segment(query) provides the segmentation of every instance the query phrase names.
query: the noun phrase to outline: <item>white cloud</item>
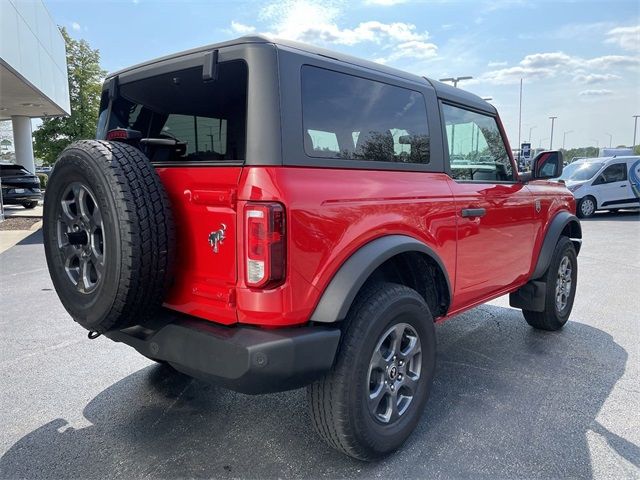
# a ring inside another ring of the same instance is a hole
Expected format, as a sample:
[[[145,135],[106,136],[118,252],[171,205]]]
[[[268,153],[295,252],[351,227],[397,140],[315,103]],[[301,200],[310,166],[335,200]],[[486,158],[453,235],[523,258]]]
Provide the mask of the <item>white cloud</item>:
[[[636,51],[640,51],[640,24],[635,26],[625,27],[617,27],[610,30],[607,35],[606,43],[616,44],[625,50]]]
[[[523,60],[520,63],[522,66],[535,69],[540,68],[552,68],[566,65],[572,61],[571,57],[561,52],[551,52],[549,53],[538,53],[525,56]]]
[[[606,74],[588,73],[590,74],[583,73],[579,73],[574,77],[574,81],[579,83],[586,84],[593,84],[610,81],[617,80],[621,78],[620,76],[614,74],[604,73]]]
[[[508,62],[506,61],[491,61],[489,62],[488,62],[487,66],[491,68],[499,67],[503,67],[508,65]]]
[[[403,58],[413,58],[419,60],[429,59],[437,55],[437,45],[428,41],[430,35],[425,31],[419,31],[414,24],[403,22],[387,23],[375,20],[363,21],[351,27],[338,24],[341,14],[341,4],[334,1],[308,0],[276,0],[262,9],[259,14],[259,19],[270,26],[270,31],[266,33],[275,37],[321,45],[339,45],[352,46],[364,43],[370,43],[381,46],[383,50],[391,53],[376,60],[381,63]],[[256,27],[233,21],[230,29],[236,33],[247,33],[256,31]],[[376,0],[380,2],[396,2],[399,0]]]
[[[376,59],[375,61],[379,63],[385,64],[404,58],[409,58],[421,61],[433,58],[437,55],[437,47],[435,44],[426,42],[413,40],[411,41],[398,44],[393,48],[393,52],[386,57]]]
[[[399,4],[405,3],[408,1],[406,0],[365,0],[365,4],[369,5],[386,6],[393,6]]]
[[[536,79],[542,79],[551,77],[555,75],[555,70],[551,68],[546,68],[526,67],[521,65],[487,72],[477,79],[480,81],[484,81],[495,84],[514,84],[519,82],[521,78]]]
[[[256,28],[252,26],[246,25],[239,22],[233,21],[231,23],[231,31],[234,33],[241,34],[239,35],[244,35],[255,32]]]
[[[81,26],[80,24],[76,22],[72,22],[71,26],[74,31],[79,31],[81,30]]]
[[[580,92],[579,93],[580,96],[595,97],[603,96],[607,96],[613,94],[613,91],[606,89],[587,89],[589,90],[584,90]]]
[[[593,68],[604,69],[630,67],[640,65],[640,57],[634,57],[618,55],[607,55],[586,60],[585,65]]]
[[[564,74],[572,74],[575,80],[588,84],[600,81],[613,80],[620,77],[607,73],[597,73],[585,74],[584,68],[595,70],[606,70],[634,67],[640,65],[640,57],[616,55],[609,55],[585,59],[568,55],[562,52],[547,52],[527,55],[516,66],[489,71],[480,76],[477,80],[497,84],[511,84],[518,83],[520,78],[535,79],[544,79]]]

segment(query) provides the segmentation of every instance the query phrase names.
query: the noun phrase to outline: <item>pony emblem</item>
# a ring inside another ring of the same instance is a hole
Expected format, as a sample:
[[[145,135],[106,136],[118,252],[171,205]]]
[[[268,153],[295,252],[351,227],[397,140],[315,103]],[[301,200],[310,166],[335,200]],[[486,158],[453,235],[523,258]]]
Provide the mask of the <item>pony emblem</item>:
[[[212,248],[214,253],[217,254],[219,251],[219,246],[223,244],[225,237],[226,225],[223,223],[221,223],[221,228],[218,230],[210,233],[208,239],[209,243]]]

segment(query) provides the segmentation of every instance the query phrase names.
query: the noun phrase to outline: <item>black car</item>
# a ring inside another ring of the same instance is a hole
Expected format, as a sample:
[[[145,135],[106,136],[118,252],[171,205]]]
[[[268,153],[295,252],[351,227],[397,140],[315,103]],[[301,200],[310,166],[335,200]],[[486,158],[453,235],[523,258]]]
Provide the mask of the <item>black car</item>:
[[[4,205],[21,205],[28,209],[35,208],[42,197],[40,186],[39,178],[20,165],[9,163],[0,163],[0,179],[2,200]]]

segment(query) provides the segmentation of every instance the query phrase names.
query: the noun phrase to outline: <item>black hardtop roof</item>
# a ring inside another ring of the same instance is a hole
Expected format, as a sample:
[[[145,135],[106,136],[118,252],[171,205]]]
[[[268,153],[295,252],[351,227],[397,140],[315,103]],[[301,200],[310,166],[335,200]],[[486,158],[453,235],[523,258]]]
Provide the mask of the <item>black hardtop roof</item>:
[[[158,63],[180,58],[187,55],[219,49],[230,46],[255,43],[270,44],[296,50],[300,55],[315,56],[321,56],[366,69],[376,71],[412,82],[420,84],[428,83],[435,89],[438,96],[457,103],[474,107],[478,109],[493,113],[497,112],[495,107],[474,94],[430,78],[418,76],[395,68],[342,53],[302,43],[283,39],[275,39],[265,35],[256,35],[241,36],[235,39],[199,47],[157,58],[108,74],[106,79],[128,72],[132,71]]]

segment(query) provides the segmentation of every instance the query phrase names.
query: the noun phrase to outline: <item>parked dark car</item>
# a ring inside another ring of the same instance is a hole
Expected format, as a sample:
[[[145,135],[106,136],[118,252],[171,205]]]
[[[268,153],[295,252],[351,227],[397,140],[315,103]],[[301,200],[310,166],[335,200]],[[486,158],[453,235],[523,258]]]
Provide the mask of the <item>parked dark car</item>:
[[[39,180],[37,176],[33,174],[23,167],[19,165],[10,163],[0,163],[1,190],[2,200],[4,205],[21,205],[28,209],[35,208],[42,197]]]

